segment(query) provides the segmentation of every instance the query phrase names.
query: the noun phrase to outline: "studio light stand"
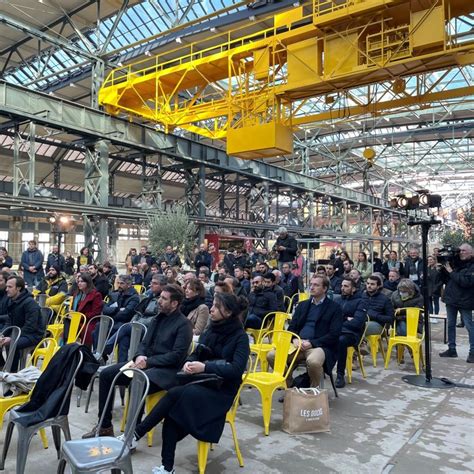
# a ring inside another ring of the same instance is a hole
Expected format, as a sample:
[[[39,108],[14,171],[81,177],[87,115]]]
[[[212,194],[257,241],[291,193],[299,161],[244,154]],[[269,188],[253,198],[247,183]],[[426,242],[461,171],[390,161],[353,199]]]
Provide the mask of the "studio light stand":
[[[420,387],[442,389],[455,387],[457,384],[445,378],[433,378],[431,366],[431,339],[429,311],[429,298],[427,285],[423,284],[422,292],[424,301],[424,320],[425,342],[425,375],[405,375],[401,379],[408,384]],[[426,278],[428,272],[427,255],[428,235],[430,227],[442,223],[434,218],[432,215],[429,220],[408,220],[408,226],[421,226],[422,244],[423,278]]]

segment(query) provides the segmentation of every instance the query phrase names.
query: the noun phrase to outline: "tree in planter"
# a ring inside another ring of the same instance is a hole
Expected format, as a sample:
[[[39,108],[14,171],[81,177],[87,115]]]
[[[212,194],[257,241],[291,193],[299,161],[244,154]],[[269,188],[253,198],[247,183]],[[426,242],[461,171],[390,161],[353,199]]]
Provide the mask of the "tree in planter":
[[[195,224],[190,220],[186,211],[182,206],[175,206],[169,211],[152,213],[148,214],[149,238],[149,247],[154,255],[161,255],[164,251],[167,245],[171,245],[179,255],[189,259],[193,249],[196,230]]]

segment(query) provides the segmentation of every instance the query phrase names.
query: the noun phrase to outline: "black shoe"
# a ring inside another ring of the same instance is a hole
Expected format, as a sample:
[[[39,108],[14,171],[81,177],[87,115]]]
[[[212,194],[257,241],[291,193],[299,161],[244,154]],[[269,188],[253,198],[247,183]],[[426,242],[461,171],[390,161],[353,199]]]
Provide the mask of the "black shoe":
[[[344,375],[338,374],[337,375],[337,376],[335,384],[336,388],[341,388],[345,387],[345,379]]]
[[[464,323],[460,322],[462,323],[458,323],[456,326],[457,328],[461,328],[465,327]]]
[[[466,361],[468,363],[474,363],[474,353],[469,353],[468,357]]]
[[[284,396],[280,397],[278,399],[279,404],[280,403],[284,403]]]
[[[446,351],[439,353],[440,358],[441,357],[445,357],[456,358],[458,357],[457,351],[454,349],[447,349]]]

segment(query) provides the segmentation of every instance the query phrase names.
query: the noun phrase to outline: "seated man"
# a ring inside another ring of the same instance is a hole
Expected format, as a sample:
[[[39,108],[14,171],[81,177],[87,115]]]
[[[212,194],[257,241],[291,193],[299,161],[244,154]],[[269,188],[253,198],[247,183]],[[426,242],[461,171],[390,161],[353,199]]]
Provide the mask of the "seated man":
[[[111,337],[116,333],[120,326],[130,321],[134,315],[137,307],[140,301],[139,295],[133,287],[131,277],[128,275],[120,275],[118,278],[118,291],[112,292],[110,296],[110,300],[103,307],[103,314],[110,316],[114,319],[114,323],[111,334]],[[108,354],[112,351],[114,343],[114,338],[110,337],[106,345],[105,353]],[[99,329],[99,324],[93,332],[94,347],[96,348]]]
[[[49,269],[44,279],[40,283],[37,289],[39,290],[40,294],[44,294],[48,295],[45,305],[57,312],[61,304],[67,296],[68,290],[68,285],[66,279],[61,275],[60,268],[57,264],[52,264]]]
[[[277,279],[281,273],[279,270],[273,270],[264,275],[264,284],[265,288],[272,291],[275,295],[277,303],[277,311],[285,311],[284,292],[282,288],[277,284]],[[278,272],[278,276],[274,273],[274,272]]]
[[[291,272],[292,268],[290,263],[283,263],[281,269],[282,274],[281,277],[281,281],[280,285],[283,289],[286,296],[290,298],[295,294],[298,293],[298,287],[299,289],[298,281],[298,277]]]
[[[327,277],[316,275],[310,279],[310,299],[300,303],[297,307],[287,330],[297,334],[301,337],[301,346],[297,361],[306,361],[307,369],[311,387],[318,387],[324,371],[330,372],[336,363],[338,342],[343,321],[342,309],[338,304],[327,297],[329,286],[329,281]],[[270,351],[267,357],[269,364],[273,367],[275,355],[275,351]],[[297,339],[293,339],[293,345],[297,348],[299,343]],[[290,384],[291,374],[289,374],[290,379],[288,380]]]
[[[343,388],[345,385],[345,373],[347,354],[347,349],[358,344],[362,335],[367,318],[367,313],[359,292],[357,291],[355,282],[349,278],[343,278],[341,285],[341,295],[336,301],[341,307],[343,314],[343,323],[338,345],[338,354],[337,371],[336,388]]]
[[[109,282],[107,278],[99,271],[99,267],[95,264],[92,264],[88,266],[87,272],[91,275],[94,285],[95,289],[101,294],[102,298],[106,298],[109,294],[111,287]]]
[[[177,372],[182,368],[192,341],[192,329],[191,324],[179,309],[184,297],[183,290],[177,285],[167,285],[163,287],[158,301],[159,307],[159,313],[153,319],[150,325],[145,338],[140,345],[134,359],[133,367],[144,370],[150,382],[149,394],[164,390],[168,390],[177,384]],[[98,436],[114,436],[112,421],[113,401],[106,406],[107,395],[113,379],[119,372],[124,363],[118,363],[105,368],[99,375],[99,406],[98,419],[104,414],[104,419]],[[125,375],[121,375],[118,380],[119,385],[129,386],[131,379]],[[93,438],[96,434],[95,426],[91,431],[85,434],[82,438]]]
[[[40,308],[31,295],[25,288],[25,281],[20,276],[10,276],[7,281],[6,286],[6,291],[9,298],[8,311],[8,318],[6,326],[18,326],[21,330],[21,335],[17,342],[16,350],[12,366],[11,372],[17,372],[21,350],[30,347],[34,347],[42,340],[45,330],[42,320]],[[11,337],[3,337],[0,341],[0,347],[9,346],[11,342]]]
[[[383,283],[384,288],[392,292],[396,291],[398,286],[398,284],[400,281],[400,276],[399,272],[395,269],[391,269],[388,274],[388,279],[384,281],[384,285]]]
[[[162,289],[167,283],[167,277],[160,274],[155,274],[152,278],[150,286],[150,292],[138,305],[135,310],[135,314],[131,321],[136,321],[142,323],[148,328],[156,315],[158,314],[158,299],[161,293]],[[125,328],[121,328],[118,341],[118,362],[127,362],[128,358],[128,351],[130,346],[131,326],[127,324]],[[115,335],[111,339],[115,342]]]
[[[335,267],[333,263],[330,263],[326,265],[326,274],[330,281],[330,289],[332,290],[333,294],[341,294],[341,290],[342,278],[341,278],[336,275],[336,271]]]
[[[248,297],[249,302],[248,315],[244,326],[247,328],[259,329],[261,326],[265,315],[271,312],[277,311],[277,301],[275,293],[270,289],[264,287],[264,279],[262,275],[256,274],[252,281],[252,290]]]
[[[389,298],[382,293],[383,284],[381,278],[375,275],[371,275],[367,280],[366,285],[366,289],[363,293],[362,298],[364,306],[367,310],[367,314],[370,320],[367,330],[366,335],[377,335],[382,333],[383,328],[393,324],[394,318],[394,311],[393,306]]]

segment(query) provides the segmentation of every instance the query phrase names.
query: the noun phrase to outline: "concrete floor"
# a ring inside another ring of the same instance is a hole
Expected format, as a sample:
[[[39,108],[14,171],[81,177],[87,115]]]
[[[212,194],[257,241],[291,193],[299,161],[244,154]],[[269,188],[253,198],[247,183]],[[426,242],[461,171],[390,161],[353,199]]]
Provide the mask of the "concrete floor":
[[[393,358],[388,370],[382,369],[382,360],[380,355],[377,368],[373,368],[366,356],[367,379],[363,380],[359,371],[354,371],[352,384],[340,390],[338,400],[330,390],[331,433],[291,436],[281,431],[282,405],[276,401],[282,392],[275,394],[270,435],[264,436],[259,402],[256,390],[244,390],[237,418],[237,429],[245,464],[243,469],[239,468],[234,453],[230,430],[226,427],[222,440],[210,454],[206,472],[212,474],[246,472],[258,473],[322,472],[367,473],[393,473],[474,472],[474,459],[472,455],[474,444],[474,392],[469,389],[428,390],[410,386],[401,380],[401,375],[415,373],[410,357],[406,357],[407,363],[399,368]],[[437,353],[446,347],[442,342],[442,324],[433,325],[433,376],[445,376],[454,381],[474,384],[474,367],[465,362],[468,353],[467,334],[464,329],[458,330],[458,359],[440,359]],[[35,435],[30,448],[26,473],[41,474],[55,472],[57,465],[55,449],[43,450],[39,438]],[[143,439],[133,459],[134,471],[138,473],[150,473],[153,466],[160,465],[160,428],[155,432],[155,446],[149,449]],[[177,446],[176,473],[197,473],[196,442],[188,437]],[[70,422],[73,438],[78,437],[95,423],[97,400],[93,398],[91,413],[85,415],[82,408],[71,407]],[[15,470],[15,437],[3,472],[14,474]],[[117,407],[115,419],[119,419],[121,408]],[[48,432],[51,446],[53,440]]]

